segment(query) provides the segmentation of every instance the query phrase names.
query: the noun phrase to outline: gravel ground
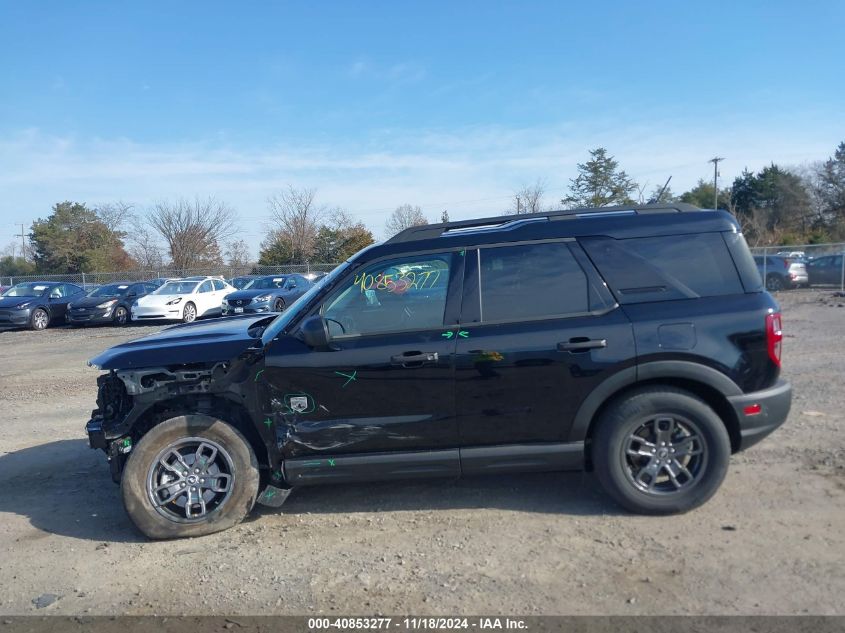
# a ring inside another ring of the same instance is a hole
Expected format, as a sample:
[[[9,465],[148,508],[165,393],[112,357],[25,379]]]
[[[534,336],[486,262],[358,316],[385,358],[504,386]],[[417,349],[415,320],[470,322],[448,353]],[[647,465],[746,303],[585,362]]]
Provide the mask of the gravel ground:
[[[684,516],[654,518],[626,515],[604,496],[589,474],[540,474],[318,488],[296,491],[281,510],[256,510],[249,521],[227,532],[192,540],[152,543],[137,535],[125,514],[102,453],[88,449],[82,428],[94,403],[96,372],[84,362],[107,346],[154,331],[156,327],[53,329],[41,333],[18,331],[0,332],[0,536],[0,614],[224,614],[381,613],[454,614],[845,614],[845,435],[842,378],[845,361],[838,345],[845,337],[845,300],[817,291],[781,293],[785,325],[785,372],[796,390],[789,422],[765,442],[734,458],[724,487],[706,506]]]

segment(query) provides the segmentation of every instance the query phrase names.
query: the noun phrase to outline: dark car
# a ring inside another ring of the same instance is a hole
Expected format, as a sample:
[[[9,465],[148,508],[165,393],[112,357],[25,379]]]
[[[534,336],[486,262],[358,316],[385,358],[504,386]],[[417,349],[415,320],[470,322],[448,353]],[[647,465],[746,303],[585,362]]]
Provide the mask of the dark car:
[[[239,290],[243,289],[259,276],[256,275],[242,275],[244,276],[235,277],[229,280],[228,283]]]
[[[804,263],[788,258],[780,256],[765,256],[755,255],[754,259],[759,273],[765,281],[766,289],[772,292],[809,285],[807,269]]]
[[[19,283],[0,295],[0,326],[12,326],[27,327],[34,330],[42,330],[53,324],[64,321],[68,302],[83,294],[83,289],[75,284],[60,282],[34,282]]]
[[[255,278],[241,290],[227,295],[222,303],[222,312],[223,316],[235,314],[250,313],[282,312],[289,305],[311,288],[313,283],[300,274],[290,274],[288,275],[272,275]]]
[[[278,507],[293,488],[314,484],[525,471],[592,469],[612,498],[631,511],[653,514],[684,512],[705,503],[722,484],[732,453],[752,446],[786,421],[792,390],[781,378],[781,314],[777,303],[766,291],[734,216],[679,204],[562,211],[413,227],[363,250],[333,271],[279,315],[249,315],[169,328],[158,334],[113,347],[89,361],[99,369],[97,407],[87,426],[90,446],[105,450],[131,520],[150,538],[194,536],[222,530],[242,520],[255,502]]]
[[[68,305],[67,320],[71,325],[78,325],[102,323],[110,323],[124,327],[129,321],[130,312],[133,302],[158,288],[154,282],[118,282],[102,286],[73,301]]]
[[[833,285],[840,286],[843,281],[843,255],[829,255],[827,256],[821,256],[807,262],[806,267],[810,285]]]

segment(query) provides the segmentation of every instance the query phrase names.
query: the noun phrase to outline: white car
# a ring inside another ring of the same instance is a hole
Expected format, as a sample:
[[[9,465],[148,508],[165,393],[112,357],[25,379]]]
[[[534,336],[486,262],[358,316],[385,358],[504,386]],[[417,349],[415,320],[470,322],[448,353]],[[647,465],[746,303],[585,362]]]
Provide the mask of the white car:
[[[220,315],[223,297],[237,289],[220,279],[209,277],[194,277],[169,281],[152,293],[140,298],[131,308],[131,317],[132,321],[151,320],[176,320],[189,323],[200,317]]]

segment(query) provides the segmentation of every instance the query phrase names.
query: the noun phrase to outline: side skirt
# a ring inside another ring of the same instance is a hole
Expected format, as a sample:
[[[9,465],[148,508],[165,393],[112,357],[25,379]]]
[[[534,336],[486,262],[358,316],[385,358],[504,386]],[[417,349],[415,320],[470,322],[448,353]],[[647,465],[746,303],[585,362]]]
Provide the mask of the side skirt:
[[[299,457],[284,460],[283,467],[286,482],[291,486],[308,485],[337,482],[344,483],[384,480],[443,477],[456,478],[462,475],[549,471],[578,470],[584,468],[584,442],[579,442],[563,443],[521,444],[410,452],[376,453],[351,455]]]

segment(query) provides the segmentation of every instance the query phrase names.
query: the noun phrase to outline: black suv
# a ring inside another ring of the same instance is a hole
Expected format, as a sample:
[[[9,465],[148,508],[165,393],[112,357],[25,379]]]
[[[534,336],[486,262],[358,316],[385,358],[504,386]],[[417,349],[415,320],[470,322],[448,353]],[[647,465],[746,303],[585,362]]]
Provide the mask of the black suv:
[[[778,305],[766,291],[734,217],[681,204],[553,212],[415,227],[362,251],[330,273],[280,315],[251,315],[176,326],[112,348],[89,362],[109,373],[99,376],[98,406],[87,425],[91,447],[105,449],[132,521],[150,538],[204,535],[240,522],[256,502],[277,507],[297,485],[524,471],[592,469],[610,495],[629,511],[657,514],[682,512],[703,504],[721,486],[731,453],[751,446],[783,423],[790,409],[791,387],[780,379],[781,321]]]

